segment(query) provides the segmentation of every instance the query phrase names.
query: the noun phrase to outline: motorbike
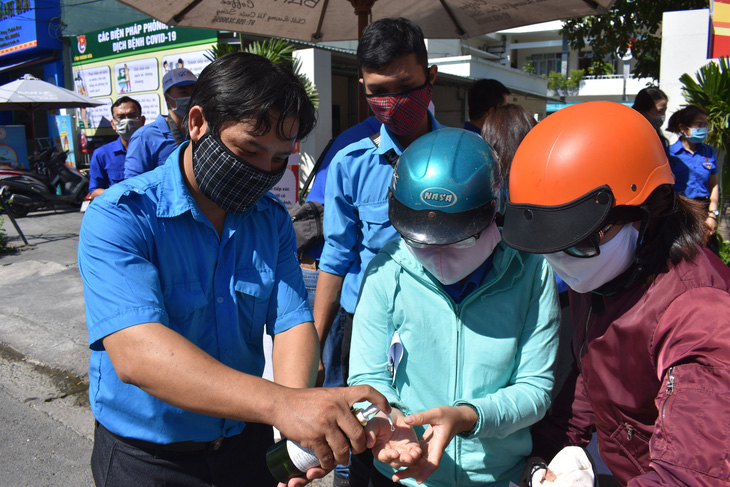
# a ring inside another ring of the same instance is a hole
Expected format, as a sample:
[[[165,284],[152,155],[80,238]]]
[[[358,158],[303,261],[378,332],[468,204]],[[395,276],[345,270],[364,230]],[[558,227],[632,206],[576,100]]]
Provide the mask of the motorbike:
[[[48,148],[29,158],[30,169],[20,168],[0,169],[0,188],[5,187],[5,201],[15,217],[24,217],[31,211],[53,208],[60,206],[80,207],[88,191],[89,179],[83,174],[66,162],[67,153],[55,148]]]

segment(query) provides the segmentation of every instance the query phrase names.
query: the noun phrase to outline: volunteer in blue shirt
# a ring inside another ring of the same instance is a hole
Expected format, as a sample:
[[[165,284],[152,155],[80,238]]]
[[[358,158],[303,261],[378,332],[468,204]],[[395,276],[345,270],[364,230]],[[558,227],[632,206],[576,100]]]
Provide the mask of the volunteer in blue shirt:
[[[314,181],[306,199],[307,203],[313,201],[323,205],[325,201],[325,187],[331,161],[340,150],[352,143],[379,132],[381,124],[376,118],[372,116],[354,126],[349,128],[338,135],[329,147],[316,174]],[[339,312],[334,319],[326,340],[322,345],[321,355],[320,376],[321,385],[326,387],[344,385],[341,366],[342,340],[344,321],[344,312]],[[304,251],[300,257],[300,262],[310,305],[313,307],[319,270],[318,266],[324,243],[324,241]]]
[[[428,109],[437,72],[437,66],[428,67],[428,56],[422,31],[414,22],[403,18],[386,18],[374,22],[367,26],[358,45],[357,56],[361,82],[369,105],[377,120],[383,124],[376,136],[361,139],[341,150],[332,161],[327,178],[323,221],[325,241],[319,264],[320,270],[317,283],[313,313],[321,344],[325,343],[340,305],[346,313],[342,345],[342,361],[343,375],[346,381],[352,319],[364,269],[377,252],[389,241],[398,237],[388,219],[387,208],[387,190],[397,158],[410,143],[422,135],[442,127]],[[335,487],[344,479],[335,478]],[[365,459],[366,464],[373,465],[370,460]]]
[[[124,167],[127,150],[131,136],[145,123],[145,118],[142,114],[142,109],[139,102],[127,96],[123,96],[116,100],[111,107],[112,118],[111,123],[112,127],[120,137],[112,142],[98,147],[94,152],[90,162],[89,180],[89,191],[92,199],[99,195],[112,185],[124,180]]]
[[[315,450],[323,466],[318,476],[347,460],[350,447],[357,452],[373,444],[349,410],[353,403],[364,398],[389,411],[386,400],[370,388],[302,389],[314,385],[319,347],[295,251],[295,236],[286,207],[268,191],[281,179],[296,141],[306,136],[315,124],[315,110],[298,78],[285,68],[257,55],[239,53],[223,56],[204,69],[192,95],[187,124],[191,140],[172,153],[165,165],[111,187],[89,207],[81,227],[78,263],[83,280],[90,353],[90,405],[97,422],[91,465],[96,485],[232,485],[276,486],[266,467],[265,452],[273,440],[272,424],[285,436]],[[263,332],[273,335],[273,382],[260,378],[264,368]],[[290,480],[290,487],[303,484],[304,479]]]
[[[125,166],[124,177],[129,178],[151,170],[164,163],[168,157],[186,138],[183,122],[190,105],[190,98],[196,82],[197,78],[190,70],[183,68],[179,68],[168,71],[163,77],[162,84],[165,101],[168,111],[168,116],[160,115],[151,123],[138,130],[130,140]]]
[[[519,481],[532,446],[529,427],[543,417],[549,406],[558,340],[559,314],[553,272],[543,257],[519,252],[504,245],[495,219],[502,186],[501,170],[491,147],[477,135],[460,129],[447,128],[421,136],[404,151],[395,169],[389,195],[389,218],[402,238],[388,243],[367,267],[354,319],[349,385],[369,384],[385,395],[393,407],[392,416],[396,429],[392,438],[373,447],[377,471],[371,478],[371,486],[504,486]],[[372,427],[390,429],[383,415]]]
[[[362,85],[369,105],[382,125],[376,141],[368,137],[350,145],[338,153],[333,160],[329,171],[324,209],[325,244],[320,260],[320,274],[318,279],[314,308],[315,324],[323,342],[341,303],[351,320],[365,267],[384,244],[398,236],[388,220],[387,209],[387,190],[397,158],[412,141],[424,134],[442,127],[427,110],[437,72],[437,66],[427,66],[427,53],[421,29],[410,20],[398,18],[377,20],[365,29],[357,53]]]
[[[706,113],[701,107],[690,105],[672,114],[669,120],[667,130],[678,135],[679,139],[669,148],[673,172],[675,176],[675,183],[674,188],[676,192],[685,196],[703,202],[707,211],[706,224],[712,234],[716,232],[719,214],[719,193],[716,154],[712,147],[703,143],[708,133],[708,118]]]
[[[508,103],[508,97],[512,92],[499,81],[492,79],[480,79],[475,81],[469,89],[467,98],[468,102],[468,110],[469,120],[464,123],[463,128],[481,135],[483,127],[486,117],[498,107],[502,106]]]

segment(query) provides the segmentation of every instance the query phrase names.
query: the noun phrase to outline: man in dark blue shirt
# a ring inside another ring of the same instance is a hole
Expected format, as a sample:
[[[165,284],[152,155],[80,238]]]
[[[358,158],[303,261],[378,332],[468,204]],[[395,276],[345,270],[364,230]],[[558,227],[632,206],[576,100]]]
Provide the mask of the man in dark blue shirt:
[[[156,119],[139,131],[130,141],[129,153],[125,163],[125,178],[129,178],[151,170],[164,163],[167,158],[185,139],[184,129],[182,123],[189,107],[190,100],[197,78],[192,72],[184,68],[170,70],[163,76],[162,85],[165,100],[168,110],[168,116],[158,115]]]
[[[464,122],[463,128],[481,135],[482,127],[487,116],[491,111],[498,107],[508,103],[508,96],[512,92],[499,81],[492,79],[479,79],[473,83],[468,92],[469,121]]]
[[[122,96],[111,107],[112,116],[111,125],[119,136],[115,141],[98,147],[94,152],[90,162],[90,176],[89,190],[92,199],[104,192],[104,190],[124,179],[124,167],[129,141],[133,133],[145,123],[145,118],[142,114],[142,109],[139,102],[127,96]]]

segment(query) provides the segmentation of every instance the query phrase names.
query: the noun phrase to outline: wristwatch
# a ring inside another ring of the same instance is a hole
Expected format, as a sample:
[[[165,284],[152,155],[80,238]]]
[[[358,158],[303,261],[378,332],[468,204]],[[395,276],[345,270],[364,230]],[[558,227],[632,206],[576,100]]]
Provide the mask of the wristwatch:
[[[715,209],[716,210],[710,210],[709,213],[710,215],[714,215],[716,218],[719,217],[720,213],[719,210]]]

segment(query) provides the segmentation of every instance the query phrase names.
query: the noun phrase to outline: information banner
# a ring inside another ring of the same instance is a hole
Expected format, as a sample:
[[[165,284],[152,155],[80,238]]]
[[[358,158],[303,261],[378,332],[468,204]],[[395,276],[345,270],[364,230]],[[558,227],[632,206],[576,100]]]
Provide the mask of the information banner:
[[[293,153],[289,157],[287,163],[288,169],[284,174],[281,179],[271,190],[289,209],[297,203],[298,199],[300,155],[300,143],[296,141]]]
[[[55,141],[55,146],[61,149],[67,153],[67,157],[66,162],[76,168],[75,150],[75,146],[73,134],[73,125],[71,115],[48,115],[54,119],[54,125],[48,125],[54,128],[51,134]]]
[[[87,137],[113,135],[110,105],[121,96],[129,96],[141,104],[146,123],[151,123],[161,114],[166,115],[167,111],[162,90],[162,77],[171,69],[184,66],[197,75],[211,62],[206,56],[213,45],[217,44],[217,32],[210,30],[170,27],[154,19],[149,19],[103,30],[91,32],[72,38],[73,77],[76,92],[106,102],[102,106],[78,110],[79,126]]]

